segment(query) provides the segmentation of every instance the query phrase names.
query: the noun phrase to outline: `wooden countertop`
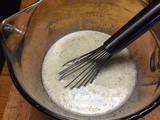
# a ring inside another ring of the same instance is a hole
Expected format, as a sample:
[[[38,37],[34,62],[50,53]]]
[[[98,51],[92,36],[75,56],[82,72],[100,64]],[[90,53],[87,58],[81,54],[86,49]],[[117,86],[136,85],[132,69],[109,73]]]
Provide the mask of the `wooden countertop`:
[[[18,92],[13,85],[8,70],[6,62],[5,64],[2,73],[0,77],[0,120],[20,120],[18,119],[25,120],[42,120],[46,119],[48,120],[48,118],[44,115],[38,111],[34,108],[20,96]],[[142,120],[160,120],[160,106],[147,115],[144,117],[140,119]],[[37,0],[22,0],[21,9],[27,6],[36,1]],[[14,111],[13,108],[9,108],[11,107],[11,106],[13,107],[13,105],[11,105],[9,104],[13,102],[15,105],[14,107]],[[7,111],[9,110],[7,109],[11,109],[10,110],[9,112],[5,112],[5,114],[4,115],[4,110]],[[20,101],[16,101],[16,98],[20,99],[18,100]],[[24,114],[23,113],[24,111],[28,111]],[[8,102],[7,104],[7,101],[12,101],[12,102]],[[19,105],[20,105],[20,107],[16,107]],[[14,96],[13,94],[14,92]],[[38,113],[38,117],[37,115]],[[33,114],[34,113],[36,114]]]

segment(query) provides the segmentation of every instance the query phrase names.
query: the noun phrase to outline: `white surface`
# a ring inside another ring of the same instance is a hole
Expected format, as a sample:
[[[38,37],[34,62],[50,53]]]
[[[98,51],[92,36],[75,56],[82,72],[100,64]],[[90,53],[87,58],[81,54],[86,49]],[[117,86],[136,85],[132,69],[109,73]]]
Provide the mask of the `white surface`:
[[[61,81],[63,82],[58,81],[58,74],[61,70],[61,66],[68,61],[74,58],[89,52],[102,45],[104,41],[106,41],[110,36],[106,34],[94,31],[81,31],[72,33],[62,38],[51,47],[46,56],[43,64],[42,71],[42,76],[44,85],[47,92],[53,101],[54,101],[59,105],[66,109],[77,113],[90,115],[94,114],[101,114],[112,111],[118,108],[124,104],[128,99],[132,93],[136,83],[136,79],[137,75],[136,67],[127,49],[125,49],[115,56],[116,59],[112,60],[99,74],[95,79],[93,83],[85,87],[81,87],[80,89],[72,89],[74,90],[65,89],[64,87],[70,80]]]

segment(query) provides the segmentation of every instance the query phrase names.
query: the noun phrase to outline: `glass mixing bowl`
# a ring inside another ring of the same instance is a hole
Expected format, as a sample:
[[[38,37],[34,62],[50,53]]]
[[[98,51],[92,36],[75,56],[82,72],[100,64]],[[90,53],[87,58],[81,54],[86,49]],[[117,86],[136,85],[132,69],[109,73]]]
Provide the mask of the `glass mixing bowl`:
[[[42,63],[46,53],[51,46],[58,40],[64,36],[68,34],[76,31],[85,30],[94,30],[103,32],[112,35],[143,8],[137,1],[129,0],[46,0],[42,1],[35,3],[16,14],[5,20],[1,24],[1,31],[4,37],[4,38],[1,42],[3,46],[7,60],[12,79],[15,85],[23,97],[31,104],[39,110],[48,115],[54,118],[63,119],[93,120],[104,119],[135,119],[140,117],[144,115],[150,111],[154,108],[159,105],[160,101],[160,91],[159,87],[160,83],[159,79],[160,75],[157,66],[158,51],[157,44],[153,37],[151,33],[149,32],[142,36],[130,45],[128,47],[133,57],[136,62],[138,71],[137,84],[135,89],[129,100],[121,107],[115,111],[111,113],[103,115],[95,116],[86,116],[73,113],[65,110],[53,102],[47,94],[44,88],[42,83],[41,70]],[[151,62],[151,68],[149,67]]]

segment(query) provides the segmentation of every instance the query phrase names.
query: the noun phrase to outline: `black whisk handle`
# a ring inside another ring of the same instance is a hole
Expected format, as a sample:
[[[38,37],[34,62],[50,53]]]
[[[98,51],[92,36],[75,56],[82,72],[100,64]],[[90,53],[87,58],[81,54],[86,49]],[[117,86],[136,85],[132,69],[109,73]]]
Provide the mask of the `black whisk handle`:
[[[104,45],[108,52],[113,55],[124,48],[132,42],[137,38],[147,31],[150,27],[158,21],[160,21],[160,0],[154,0],[140,12],[126,24],[104,43]]]

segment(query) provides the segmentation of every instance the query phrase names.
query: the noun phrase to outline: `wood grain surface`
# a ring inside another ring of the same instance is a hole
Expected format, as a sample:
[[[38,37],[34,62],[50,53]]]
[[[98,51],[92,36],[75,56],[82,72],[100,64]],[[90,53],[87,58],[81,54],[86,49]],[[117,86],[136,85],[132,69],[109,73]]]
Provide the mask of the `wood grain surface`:
[[[3,68],[2,74],[0,76],[0,120],[2,119],[3,113],[8,100],[8,98],[11,86],[13,85],[8,71],[8,70],[6,62]]]
[[[12,83],[8,70],[7,65],[6,63],[3,69],[2,74],[0,77],[0,120],[36,120],[47,120],[51,119],[49,118],[45,115],[37,110],[33,107],[21,96]],[[160,120],[160,106],[154,110],[150,113],[144,117],[139,120]],[[36,1],[37,0],[22,0],[21,9],[27,6]],[[147,40],[147,37],[146,38]]]

